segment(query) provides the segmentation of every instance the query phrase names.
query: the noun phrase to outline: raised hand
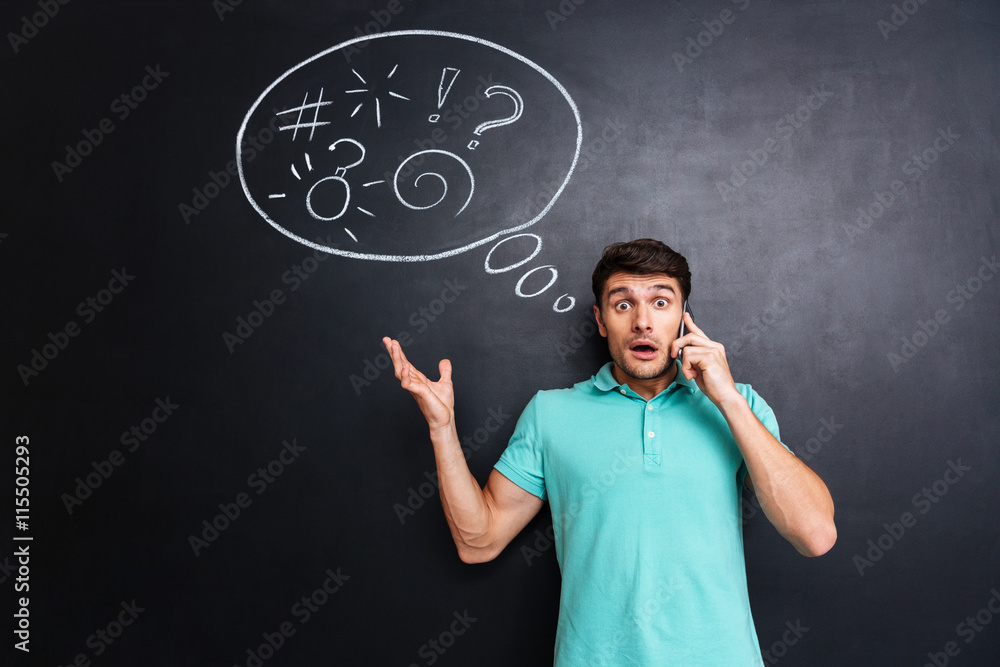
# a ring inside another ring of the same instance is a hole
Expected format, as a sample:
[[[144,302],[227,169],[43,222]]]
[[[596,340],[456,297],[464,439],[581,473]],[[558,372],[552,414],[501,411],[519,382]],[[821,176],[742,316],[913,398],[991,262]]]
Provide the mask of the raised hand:
[[[439,362],[440,379],[436,382],[432,382],[408,361],[398,341],[384,336],[383,342],[392,359],[396,378],[400,380],[402,388],[410,392],[416,401],[431,430],[435,430],[450,427],[454,422],[454,395],[451,377],[452,370],[451,363],[447,358]]]

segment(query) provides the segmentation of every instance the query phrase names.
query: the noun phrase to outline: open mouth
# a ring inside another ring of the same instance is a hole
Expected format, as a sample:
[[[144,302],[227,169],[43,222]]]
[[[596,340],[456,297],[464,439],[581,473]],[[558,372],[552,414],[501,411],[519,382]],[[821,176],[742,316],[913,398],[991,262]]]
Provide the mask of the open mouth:
[[[644,341],[638,341],[629,346],[631,347],[629,348],[633,355],[640,359],[647,360],[655,358],[657,354],[657,348],[651,343]]]

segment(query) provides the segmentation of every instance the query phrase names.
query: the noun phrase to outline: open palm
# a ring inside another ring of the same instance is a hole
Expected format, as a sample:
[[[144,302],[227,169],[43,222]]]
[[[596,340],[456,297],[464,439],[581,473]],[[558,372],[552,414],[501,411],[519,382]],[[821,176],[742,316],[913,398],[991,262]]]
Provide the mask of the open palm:
[[[452,368],[449,360],[444,359],[439,362],[440,379],[436,382],[431,381],[408,361],[398,341],[385,337],[383,341],[392,358],[396,378],[400,380],[402,388],[410,392],[416,401],[431,429],[443,428],[453,423],[454,415],[454,392],[451,378]]]

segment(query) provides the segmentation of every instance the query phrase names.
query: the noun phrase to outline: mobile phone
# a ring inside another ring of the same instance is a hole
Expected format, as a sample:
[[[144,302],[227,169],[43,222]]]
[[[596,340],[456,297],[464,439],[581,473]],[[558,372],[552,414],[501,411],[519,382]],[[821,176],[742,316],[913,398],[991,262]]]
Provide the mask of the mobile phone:
[[[682,313],[678,338],[684,336],[687,332],[685,324],[684,313],[689,313],[693,314],[690,307],[689,301],[685,300],[683,308]],[[683,348],[681,348],[678,355],[678,359],[683,363]]]

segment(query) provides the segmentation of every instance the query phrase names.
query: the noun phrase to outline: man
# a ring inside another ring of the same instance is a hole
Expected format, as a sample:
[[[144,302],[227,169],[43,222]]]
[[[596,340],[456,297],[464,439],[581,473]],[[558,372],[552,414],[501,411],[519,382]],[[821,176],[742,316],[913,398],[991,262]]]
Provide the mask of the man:
[[[567,389],[538,392],[524,409],[509,444],[482,489],[469,471],[456,433],[450,361],[439,362],[441,380],[432,383],[408,362],[397,342],[384,338],[403,388],[411,392],[430,426],[443,508],[461,559],[470,564],[494,559],[549,500],[562,583],[555,653],[555,667],[581,667],[590,665],[743,667],[763,665],[749,606],[743,552],[740,485],[755,493],[767,518],[800,553],[814,557],[829,551],[836,539],[833,502],[823,481],[780,442],[773,412],[750,386],[733,382],[722,345],[709,339],[683,308],[691,290],[687,260],[659,241],[643,239],[607,246],[593,274],[594,317],[614,359],[590,379]],[[688,333],[679,336],[682,318]]]

